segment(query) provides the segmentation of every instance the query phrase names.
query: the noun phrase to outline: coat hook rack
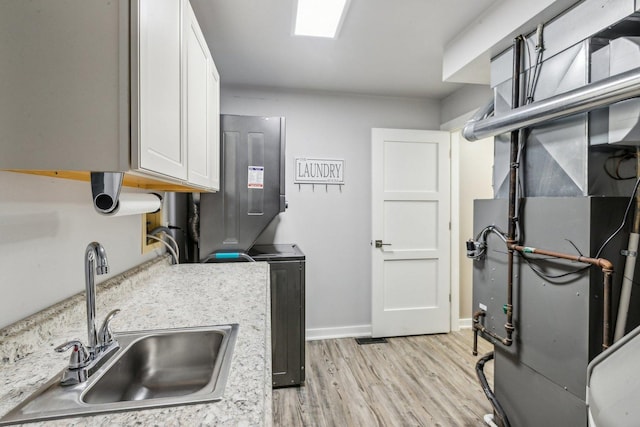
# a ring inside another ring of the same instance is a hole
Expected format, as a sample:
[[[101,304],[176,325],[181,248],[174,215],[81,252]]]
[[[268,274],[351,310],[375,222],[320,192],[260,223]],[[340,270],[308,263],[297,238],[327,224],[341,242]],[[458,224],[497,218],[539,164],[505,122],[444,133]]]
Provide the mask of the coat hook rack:
[[[316,185],[324,185],[325,189],[325,192],[328,193],[329,191],[329,187],[331,186],[335,186],[339,188],[340,193],[342,193],[344,184],[342,183],[308,183],[298,182],[294,184],[296,184],[299,192],[302,191],[302,186],[305,185],[310,185],[312,189],[312,192],[315,192]]]

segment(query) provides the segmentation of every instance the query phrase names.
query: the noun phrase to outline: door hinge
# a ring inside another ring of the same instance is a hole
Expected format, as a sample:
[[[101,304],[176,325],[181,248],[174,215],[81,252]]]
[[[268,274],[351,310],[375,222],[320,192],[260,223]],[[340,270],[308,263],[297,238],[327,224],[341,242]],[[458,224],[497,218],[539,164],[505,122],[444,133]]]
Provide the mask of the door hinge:
[[[451,294],[449,294],[449,302],[451,302]]]
[[[448,227],[449,225],[449,230],[451,230],[451,222],[449,222]]]

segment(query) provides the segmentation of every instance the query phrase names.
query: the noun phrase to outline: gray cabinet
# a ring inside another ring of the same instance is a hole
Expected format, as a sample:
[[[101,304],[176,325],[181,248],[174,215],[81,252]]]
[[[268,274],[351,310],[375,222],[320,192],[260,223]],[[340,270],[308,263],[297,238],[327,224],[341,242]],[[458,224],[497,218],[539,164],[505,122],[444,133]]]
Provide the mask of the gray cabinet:
[[[219,184],[219,77],[210,53],[188,0],[130,0],[100,1],[1,0],[0,5],[0,51],[3,63],[0,71],[0,168],[74,179],[88,180],[90,171],[126,172],[124,185],[164,191],[216,191]]]
[[[273,387],[279,387],[294,386],[303,384],[305,379],[305,256],[296,245],[278,245],[255,245],[248,253],[257,261],[266,261],[270,264],[271,292],[272,360],[272,373]]]

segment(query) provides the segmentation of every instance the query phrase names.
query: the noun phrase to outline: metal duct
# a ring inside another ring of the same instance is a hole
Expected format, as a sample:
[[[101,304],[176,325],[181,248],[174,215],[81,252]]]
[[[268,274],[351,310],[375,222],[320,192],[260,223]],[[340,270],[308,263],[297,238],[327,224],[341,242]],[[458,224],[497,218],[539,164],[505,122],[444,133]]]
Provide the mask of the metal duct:
[[[585,112],[621,101],[640,96],[640,67],[567,92],[513,110],[501,116],[478,120],[477,115],[466,123],[462,133],[466,140],[472,141],[501,134],[541,123],[547,121]]]

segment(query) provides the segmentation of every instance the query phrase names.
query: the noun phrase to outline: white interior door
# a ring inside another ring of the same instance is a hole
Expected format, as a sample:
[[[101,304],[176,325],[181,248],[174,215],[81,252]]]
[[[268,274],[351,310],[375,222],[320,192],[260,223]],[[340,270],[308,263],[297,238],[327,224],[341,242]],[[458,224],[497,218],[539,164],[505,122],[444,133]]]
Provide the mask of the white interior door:
[[[450,328],[450,171],[449,159],[450,137],[448,132],[392,129],[372,129],[372,333],[373,337],[412,335],[448,332]]]

